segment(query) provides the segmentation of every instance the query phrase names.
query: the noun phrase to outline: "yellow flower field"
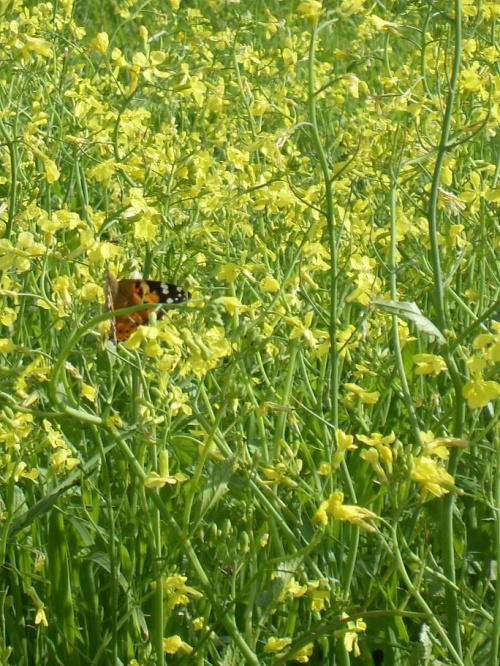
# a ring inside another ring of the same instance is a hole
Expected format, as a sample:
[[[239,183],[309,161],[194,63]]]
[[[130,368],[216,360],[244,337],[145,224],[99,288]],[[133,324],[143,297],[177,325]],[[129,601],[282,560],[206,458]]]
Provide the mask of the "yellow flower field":
[[[252,2],[245,0],[5,0],[0,2],[0,663],[13,665],[282,664],[440,664],[490,666],[500,661],[500,591],[495,586],[500,550],[500,269],[500,6],[497,0],[369,3],[363,0]]]

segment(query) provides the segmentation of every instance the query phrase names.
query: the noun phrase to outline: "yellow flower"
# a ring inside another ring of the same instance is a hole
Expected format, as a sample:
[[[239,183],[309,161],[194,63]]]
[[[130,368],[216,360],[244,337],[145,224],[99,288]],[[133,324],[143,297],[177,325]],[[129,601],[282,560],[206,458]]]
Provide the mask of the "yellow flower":
[[[16,311],[11,308],[5,308],[2,310],[0,310],[0,324],[6,326],[10,326],[17,320],[17,315]]]
[[[447,369],[446,363],[442,357],[438,355],[428,354],[423,353],[421,354],[417,354],[413,356],[413,361],[417,366],[415,373],[418,375],[430,374],[432,373],[437,374]]]
[[[117,168],[117,165],[115,161],[111,159],[107,159],[109,160],[104,160],[88,170],[88,174],[89,178],[97,182],[101,183],[105,185],[109,184],[109,183]]]
[[[333,518],[338,520],[351,522],[367,532],[373,532],[377,529],[365,521],[370,520],[377,519],[377,515],[370,510],[354,505],[343,505],[344,494],[338,491],[331,494],[328,500],[322,502],[319,508],[313,518],[313,522],[319,522],[326,526],[329,518]]]
[[[308,23],[313,24],[317,24],[318,19],[322,12],[322,2],[318,0],[305,0],[298,5],[296,10],[299,15],[306,19]]]
[[[151,241],[157,238],[158,232],[158,225],[150,219],[146,218],[142,218],[142,219],[135,222],[134,227],[134,237],[138,240]]]
[[[35,625],[40,624],[41,624],[45,627],[48,627],[48,623],[45,612],[44,605],[40,605],[37,609],[35,620]]]
[[[189,601],[189,595],[195,599],[200,599],[203,595],[193,588],[185,585],[187,578],[179,575],[175,575],[167,578],[164,584],[165,591],[169,598],[167,606],[170,610],[177,605],[186,605]]]
[[[115,257],[121,253],[121,251],[115,244],[107,242],[102,242],[96,241],[92,246],[88,254],[88,258],[91,263],[100,263],[111,259]]]
[[[477,379],[470,380],[462,387],[462,394],[464,398],[466,398],[469,408],[478,408],[486,406],[490,401],[494,400],[500,396],[500,383],[492,380],[488,381],[479,378]]]
[[[95,403],[97,395],[97,391],[95,387],[82,383],[80,391],[80,395],[84,398],[88,400],[93,403]]]
[[[102,286],[95,283],[86,283],[82,288],[80,293],[82,301],[100,303],[104,303],[104,292]]]
[[[303,596],[307,593],[308,587],[307,585],[301,585],[297,582],[293,576],[292,576],[281,594],[278,599],[279,602],[282,602],[289,598],[299,598]]]
[[[277,292],[280,288],[280,284],[278,280],[267,275],[260,283],[260,287],[264,292],[273,293]]]
[[[216,274],[216,278],[219,280],[224,280],[229,283],[234,282],[239,275],[241,271],[240,267],[236,264],[231,262],[226,264],[219,269]]]
[[[36,608],[35,624],[41,624],[46,628],[48,624],[45,612],[45,605],[38,596],[34,588],[30,587],[28,590],[28,594],[31,598]]]
[[[372,448],[367,450],[363,450],[360,455],[360,457],[371,465],[378,477],[381,483],[388,483],[388,479],[379,461],[380,458],[379,453],[375,448]]]
[[[71,456],[70,450],[66,447],[57,449],[50,457],[50,465],[57,475],[65,471],[70,471],[80,464],[80,461],[76,458]]]
[[[346,451],[350,450],[354,450],[359,448],[353,443],[354,439],[352,435],[347,435],[342,429],[337,429],[335,433],[335,437],[337,445],[337,448],[332,457],[332,468],[337,470],[345,456]]]
[[[277,652],[281,651],[291,643],[291,638],[284,638],[270,637],[267,642],[264,648],[264,652],[267,653]]]
[[[424,448],[426,453],[431,456],[433,455],[445,461],[449,456],[449,448],[456,447],[465,448],[470,444],[467,440],[450,437],[443,437],[435,439],[431,432],[432,437],[426,440],[422,435],[422,439],[425,443]]]
[[[13,351],[16,349],[16,345],[13,344],[9,339],[5,338],[0,338],[0,354],[5,354]]]
[[[44,570],[46,562],[46,558],[45,554],[39,551],[36,553],[36,557],[34,565],[34,571],[36,572],[40,572]]]
[[[342,429],[337,429],[335,433],[335,437],[337,445],[337,449],[340,451],[354,450],[359,448],[353,443],[354,439],[352,435],[347,435]]]
[[[90,47],[95,50],[103,56],[106,55],[109,44],[109,35],[105,32],[100,32],[95,38],[90,41]]]
[[[364,0],[342,0],[339,10],[339,14],[343,17],[346,18],[354,14],[359,12],[363,8]]]
[[[398,28],[399,27],[397,23],[390,22],[383,19],[374,14],[370,14],[370,18],[374,25],[376,29],[382,32],[387,32],[397,37],[400,35]]]
[[[372,392],[368,392],[356,385],[351,383],[347,383],[343,385],[346,389],[346,390],[355,395],[359,397],[361,401],[367,404],[375,404],[378,400],[380,395],[378,391]]]
[[[192,652],[193,648],[188,644],[183,641],[178,634],[170,637],[163,639],[163,649],[165,653],[171,654],[175,654],[178,652],[182,652],[188,654]]]
[[[454,485],[454,478],[444,468],[439,466],[438,462],[427,456],[421,456],[413,461],[413,468],[410,475],[413,480],[421,484],[422,488],[422,500],[430,493],[437,497],[441,497],[453,490],[459,494],[462,492]]]
[[[347,626],[348,630],[344,633],[344,645],[347,652],[353,652],[355,658],[360,656],[360,652],[358,642],[358,634],[363,631],[365,631],[367,626],[365,622],[361,618],[357,618],[356,622],[348,621]]]
[[[46,181],[50,184],[52,184],[58,180],[60,176],[60,173],[55,162],[46,156],[45,156],[41,158],[44,166],[45,174]]]
[[[289,318],[289,322],[294,326],[289,336],[291,340],[301,337],[303,337],[309,347],[313,349],[317,348],[317,340],[323,338],[328,337],[328,334],[324,331],[316,329],[310,329],[313,316],[313,312],[307,312],[302,322],[298,317]]]
[[[33,53],[42,57],[48,58],[52,57],[53,53],[51,45],[42,38],[36,37],[24,36],[25,41],[22,45],[20,54],[22,60],[27,60],[32,52]]]
[[[277,485],[282,484],[290,488],[295,488],[299,485],[297,482],[287,476],[288,472],[288,469],[284,463],[278,463],[273,467],[263,467],[262,471],[270,483]]]
[[[182,413],[186,415],[192,415],[192,408],[187,404],[186,404],[189,400],[189,396],[185,393],[184,393],[180,387],[174,386],[172,389],[170,397],[170,408],[172,416]]]
[[[228,313],[232,315],[236,312],[246,311],[247,307],[241,303],[241,302],[238,298],[234,297],[226,296],[228,297],[221,297],[214,299],[213,303],[218,304],[224,306]]]

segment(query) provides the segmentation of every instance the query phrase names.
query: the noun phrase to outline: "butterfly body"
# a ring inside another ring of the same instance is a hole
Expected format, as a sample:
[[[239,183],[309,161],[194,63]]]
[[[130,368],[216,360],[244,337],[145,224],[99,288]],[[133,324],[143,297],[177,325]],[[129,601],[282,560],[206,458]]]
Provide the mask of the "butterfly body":
[[[107,279],[106,292],[106,306],[108,310],[117,310],[143,304],[150,303],[152,307],[125,315],[117,315],[112,321],[110,336],[116,342],[126,341],[134,331],[141,325],[146,325],[152,312],[158,304],[172,305],[186,301],[190,294],[180,287],[167,282],[139,279],[132,279],[116,280],[111,274]],[[158,310],[158,319],[164,314],[161,310]]]

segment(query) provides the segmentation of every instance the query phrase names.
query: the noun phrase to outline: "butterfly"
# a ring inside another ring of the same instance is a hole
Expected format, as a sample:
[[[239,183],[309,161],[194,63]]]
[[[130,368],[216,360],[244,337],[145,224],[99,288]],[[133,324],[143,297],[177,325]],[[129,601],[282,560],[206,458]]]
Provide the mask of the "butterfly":
[[[110,311],[125,308],[144,303],[150,303],[154,306],[158,304],[176,304],[186,301],[190,296],[189,292],[178,286],[167,282],[139,279],[130,279],[116,280],[113,275],[108,275],[105,291],[106,295],[106,309]],[[111,320],[110,338],[117,343],[127,340],[138,327],[148,323],[150,313],[157,308],[153,307],[115,317]],[[158,309],[158,319],[165,313]]]

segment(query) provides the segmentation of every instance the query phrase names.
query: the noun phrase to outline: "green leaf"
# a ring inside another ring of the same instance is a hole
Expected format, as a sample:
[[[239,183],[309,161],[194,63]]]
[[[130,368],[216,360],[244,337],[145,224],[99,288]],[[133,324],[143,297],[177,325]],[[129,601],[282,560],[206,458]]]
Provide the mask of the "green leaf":
[[[416,303],[410,302],[376,299],[373,304],[383,311],[403,318],[413,322],[418,330],[435,338],[442,344],[446,343],[445,338],[436,326],[426,317],[422,314]]]

